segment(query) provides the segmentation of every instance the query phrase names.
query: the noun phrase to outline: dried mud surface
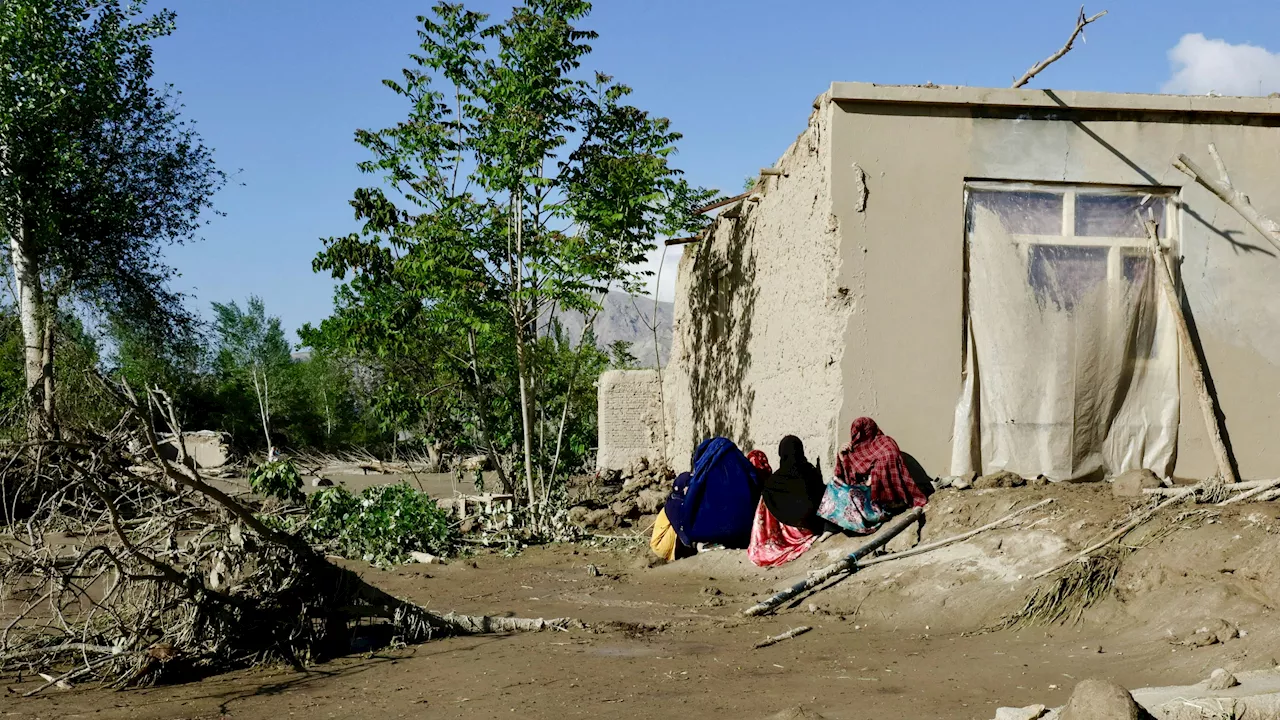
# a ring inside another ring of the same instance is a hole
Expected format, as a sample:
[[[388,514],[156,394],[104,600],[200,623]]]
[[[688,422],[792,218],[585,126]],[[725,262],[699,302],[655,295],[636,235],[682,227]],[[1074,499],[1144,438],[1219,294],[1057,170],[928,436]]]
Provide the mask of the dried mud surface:
[[[16,694],[35,686],[29,679],[0,678],[0,718],[25,718],[457,718],[763,718],[802,705],[832,720],[863,718],[992,718],[1000,705],[1061,704],[1079,678],[1104,677],[1131,688],[1198,682],[1216,667],[1250,671],[1274,665],[1277,636],[1274,611],[1280,596],[1280,506],[1274,503],[1225,508],[1186,505],[1126,537],[1134,548],[1118,578],[1116,596],[1086,611],[1077,625],[982,631],[1020,605],[1033,586],[1028,577],[1120,524],[1132,508],[1103,485],[939,493],[929,507],[924,542],[984,524],[1017,507],[1051,495],[1058,500],[1018,528],[996,531],[932,553],[869,567],[769,618],[741,619],[734,613],[857,544],[854,540],[831,541],[786,568],[766,571],[751,567],[744,553],[714,552],[661,567],[650,567],[645,543],[556,545],[528,549],[516,557],[484,552],[443,565],[415,565],[387,571],[363,567],[363,575],[382,588],[441,611],[579,618],[594,625],[593,630],[449,639],[330,662],[301,673],[272,667],[228,674],[185,685],[119,692],[82,688],[20,700]],[[1218,618],[1240,627],[1242,637],[1200,648],[1175,643]],[[765,649],[751,649],[756,640],[807,624],[814,631]]]

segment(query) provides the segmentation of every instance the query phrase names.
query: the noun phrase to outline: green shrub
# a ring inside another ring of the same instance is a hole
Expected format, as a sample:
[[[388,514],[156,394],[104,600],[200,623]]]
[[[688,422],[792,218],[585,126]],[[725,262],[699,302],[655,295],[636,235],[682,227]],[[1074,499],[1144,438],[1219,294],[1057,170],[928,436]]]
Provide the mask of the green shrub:
[[[261,464],[250,473],[249,482],[251,490],[261,496],[275,499],[292,504],[301,504],[306,500],[302,492],[302,479],[292,460],[288,458]]]
[[[328,488],[312,495],[308,503],[310,514],[308,525],[309,539],[349,558],[360,558],[376,564],[387,564],[403,561],[413,550],[444,556],[453,550],[457,540],[456,530],[450,526],[447,513],[427,494],[402,484],[367,487],[358,497],[341,487]]]

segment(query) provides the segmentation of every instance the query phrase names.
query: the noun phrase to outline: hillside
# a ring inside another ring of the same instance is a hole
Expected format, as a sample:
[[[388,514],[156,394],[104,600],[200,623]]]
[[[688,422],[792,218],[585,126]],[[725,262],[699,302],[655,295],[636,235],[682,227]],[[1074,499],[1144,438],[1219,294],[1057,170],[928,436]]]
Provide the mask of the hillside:
[[[654,302],[653,298],[611,291],[606,298],[594,327],[598,345],[602,348],[620,340],[632,343],[631,350],[640,367],[652,367],[654,363],[654,335],[647,322],[651,322],[654,315]],[[669,302],[659,302],[657,311],[659,352],[661,363],[665,365],[669,356],[672,334],[673,305]],[[556,317],[574,343],[580,339],[585,324],[583,314],[575,312],[556,313]]]

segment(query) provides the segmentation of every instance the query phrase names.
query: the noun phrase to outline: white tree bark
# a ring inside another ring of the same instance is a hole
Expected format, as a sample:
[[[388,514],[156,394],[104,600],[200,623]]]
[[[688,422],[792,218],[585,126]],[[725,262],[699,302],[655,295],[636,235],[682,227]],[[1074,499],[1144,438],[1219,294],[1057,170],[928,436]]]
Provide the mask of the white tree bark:
[[[24,369],[28,406],[28,431],[32,436],[41,433],[45,424],[44,381],[44,326],[45,312],[41,283],[36,262],[25,246],[20,224],[9,231],[10,258],[15,278],[17,308],[23,337],[24,357]]]

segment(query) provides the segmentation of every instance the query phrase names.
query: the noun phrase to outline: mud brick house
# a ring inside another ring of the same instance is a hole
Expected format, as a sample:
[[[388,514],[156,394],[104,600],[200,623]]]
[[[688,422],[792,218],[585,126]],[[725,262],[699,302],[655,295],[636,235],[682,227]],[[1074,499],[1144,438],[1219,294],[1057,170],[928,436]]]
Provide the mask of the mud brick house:
[[[1041,90],[836,83],[815,101],[808,126],[747,197],[720,209],[712,229],[682,255],[677,283],[672,356],[659,385],[654,371],[614,374],[601,384],[601,423],[609,424],[616,398],[651,415],[622,448],[602,429],[601,460],[635,455],[664,456],[683,469],[697,440],[716,433],[772,452],[782,435],[797,434],[826,469],[855,417],[869,414],[934,476],[1001,469],[1059,480],[1088,480],[1146,467],[1163,476],[1206,477],[1216,464],[1173,322],[1149,252],[1146,220],[1157,223],[1159,241],[1174,260],[1174,279],[1223,413],[1241,477],[1280,476],[1280,252],[1235,211],[1172,164],[1181,152],[1212,168],[1208,145],[1214,143],[1235,184],[1262,213],[1280,218],[1280,99],[1084,93]]]

